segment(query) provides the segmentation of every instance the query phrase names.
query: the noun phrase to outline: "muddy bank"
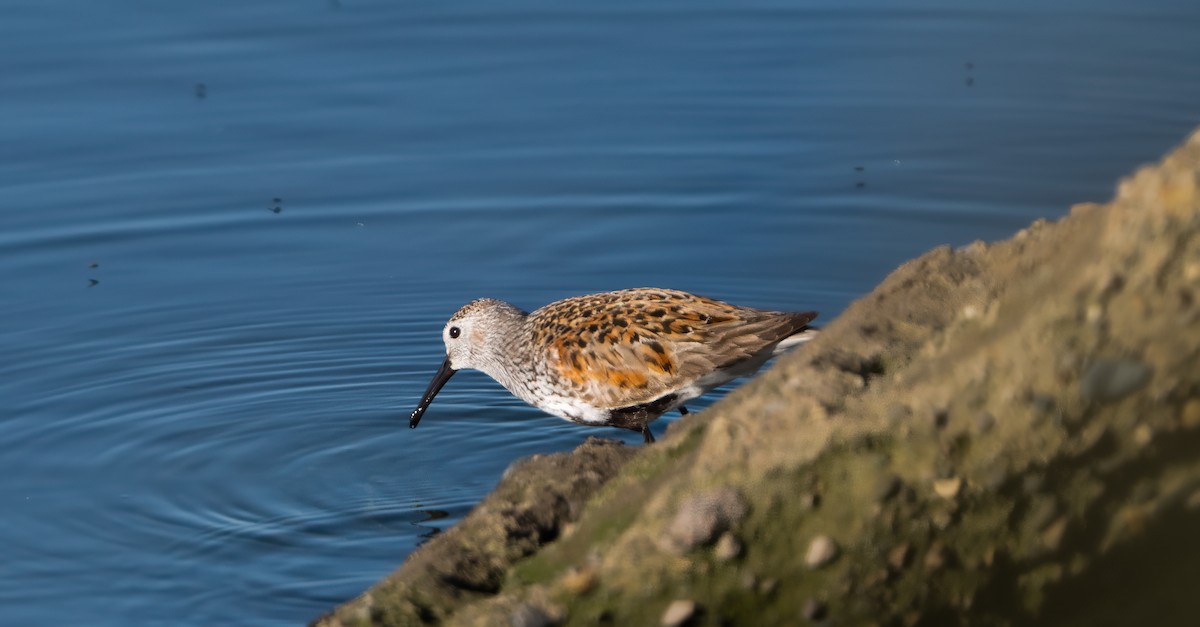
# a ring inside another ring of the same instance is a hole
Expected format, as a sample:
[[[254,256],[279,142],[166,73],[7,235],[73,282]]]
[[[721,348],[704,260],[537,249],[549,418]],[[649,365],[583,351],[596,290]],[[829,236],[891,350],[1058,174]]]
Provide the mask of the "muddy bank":
[[[1156,166],[1143,169],[1121,183],[1113,202],[1077,206],[1059,223],[1036,223],[1005,242],[937,249],[901,267],[829,325],[819,338],[701,414],[678,421],[656,445],[643,450],[593,438],[571,454],[538,457],[515,466],[494,493],[458,526],[427,543],[381,584],[318,620],[321,625],[453,623],[479,625],[630,624],[1081,624],[1192,624],[1200,607],[1200,347],[1200,138],[1198,134]]]

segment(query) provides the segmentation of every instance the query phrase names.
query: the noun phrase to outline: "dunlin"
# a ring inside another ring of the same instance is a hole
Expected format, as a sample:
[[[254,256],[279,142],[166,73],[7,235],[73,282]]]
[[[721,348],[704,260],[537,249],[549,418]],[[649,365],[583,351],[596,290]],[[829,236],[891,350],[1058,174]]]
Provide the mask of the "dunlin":
[[[776,312],[736,306],[713,299],[669,289],[639,288],[567,298],[528,313],[506,302],[487,298],[473,301],[456,312],[442,329],[447,356],[409,420],[414,429],[438,392],[457,370],[469,368],[483,371],[521,399],[546,412],[583,425],[616,427],[640,432],[647,443],[655,441],[648,424],[674,408],[686,415],[685,403],[736,378],[753,374],[771,357],[814,337],[817,331],[808,325],[818,312]]]

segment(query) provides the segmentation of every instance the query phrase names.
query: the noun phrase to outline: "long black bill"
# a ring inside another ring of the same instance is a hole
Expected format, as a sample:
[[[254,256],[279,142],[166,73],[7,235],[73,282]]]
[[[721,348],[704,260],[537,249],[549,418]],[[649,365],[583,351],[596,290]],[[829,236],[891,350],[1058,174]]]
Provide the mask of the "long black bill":
[[[448,356],[447,358],[438,369],[418,406],[412,413],[410,419],[410,428],[416,428],[421,418],[440,390],[456,371],[450,364],[450,360]]]

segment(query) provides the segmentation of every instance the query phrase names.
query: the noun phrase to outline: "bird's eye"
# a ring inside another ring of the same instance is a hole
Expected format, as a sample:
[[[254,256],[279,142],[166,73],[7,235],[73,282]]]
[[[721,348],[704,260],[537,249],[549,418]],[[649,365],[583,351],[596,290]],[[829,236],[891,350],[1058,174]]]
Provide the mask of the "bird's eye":
[[[458,327],[451,327],[449,330],[449,336],[452,338],[458,338],[461,332]]]

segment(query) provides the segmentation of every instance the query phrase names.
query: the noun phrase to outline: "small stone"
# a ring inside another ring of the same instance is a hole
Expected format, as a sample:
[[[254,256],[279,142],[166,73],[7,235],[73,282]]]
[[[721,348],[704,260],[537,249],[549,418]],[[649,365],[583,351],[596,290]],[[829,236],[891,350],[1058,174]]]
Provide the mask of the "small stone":
[[[896,494],[899,490],[901,486],[901,480],[894,474],[888,473],[877,478],[873,490],[873,497],[876,502],[885,502]]]
[[[817,599],[810,598],[805,603],[802,610],[802,615],[808,620],[813,622],[822,620],[827,615],[827,605],[823,602]]]
[[[1083,375],[1080,382],[1080,392],[1084,401],[1106,403],[1118,400],[1144,386],[1151,379],[1152,368],[1135,360],[1126,359],[1101,360],[1092,364]]]
[[[533,603],[525,602],[518,605],[513,611],[510,617],[510,622],[513,627],[556,627],[562,623],[562,618],[554,616],[543,608]]]
[[[758,578],[753,572],[747,572],[742,575],[740,583],[743,589],[748,590],[752,590],[756,588],[758,584]]]
[[[957,496],[962,486],[963,480],[958,477],[953,477],[934,481],[933,486],[935,493],[939,496],[946,499],[952,499]]]
[[[981,434],[985,434],[991,431],[995,423],[995,418],[991,413],[983,412],[975,416],[975,427],[977,432]]]
[[[747,506],[743,498],[735,489],[727,487],[686,498],[681,504],[678,511],[667,531],[665,548],[681,554],[700,546],[711,544],[720,534],[736,525],[747,514]]]
[[[1060,545],[1069,521],[1066,516],[1061,516],[1043,530],[1041,536],[1044,546],[1051,551],[1057,550]]]
[[[1135,428],[1133,435],[1133,441],[1139,446],[1144,446],[1150,443],[1153,437],[1153,433],[1150,427],[1144,424],[1142,424]]]
[[[726,532],[717,541],[714,551],[714,556],[717,560],[725,562],[733,560],[741,555],[743,548],[742,544],[732,533]]]
[[[697,605],[693,600],[678,599],[671,602],[662,616],[660,623],[665,627],[677,627],[684,624],[689,620],[694,617],[697,611]]]
[[[907,543],[901,543],[889,550],[887,558],[888,564],[891,569],[895,571],[903,570],[907,566],[911,552],[911,546]]]
[[[762,595],[767,596],[774,592],[778,585],[778,580],[774,578],[767,578],[759,582],[758,587],[758,592]]]
[[[1181,413],[1181,426],[1188,429],[1192,429],[1200,427],[1200,400],[1190,400],[1184,407]]]
[[[819,535],[811,541],[805,555],[805,563],[812,568],[817,568],[829,563],[837,556],[838,548],[835,542],[829,537],[825,535]]]
[[[595,587],[598,578],[595,569],[591,567],[585,567],[571,569],[564,575],[562,583],[565,588],[571,593],[575,595],[584,595],[591,591]]]
[[[926,569],[931,570],[938,570],[945,564],[947,559],[945,547],[940,541],[935,541],[930,547],[925,556],[924,563]]]
[[[1200,262],[1194,261],[1189,261],[1184,265],[1183,274],[1185,281],[1189,283],[1196,282],[1200,277]]]

